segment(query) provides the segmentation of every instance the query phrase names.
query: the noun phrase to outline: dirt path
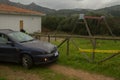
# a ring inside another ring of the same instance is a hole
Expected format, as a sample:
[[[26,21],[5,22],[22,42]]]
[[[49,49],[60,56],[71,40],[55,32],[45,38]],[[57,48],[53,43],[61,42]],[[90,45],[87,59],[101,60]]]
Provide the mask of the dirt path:
[[[55,64],[53,65],[52,65],[49,67],[47,68],[49,68],[57,73],[59,73],[69,77],[74,77],[78,79],[79,80],[115,80],[115,79],[101,75],[93,74],[80,70],[77,70],[72,68],[59,65]],[[0,77],[4,76],[9,80],[40,80],[44,79],[39,76],[39,75],[31,73],[26,73],[22,71],[18,71],[20,72],[12,70],[8,67],[6,66],[1,66],[0,64]]]
[[[0,65],[0,74],[1,78],[2,76],[6,75],[4,76],[9,80],[43,80],[41,79],[40,78],[40,77],[34,74],[28,73],[22,72],[24,71],[19,71],[19,72],[11,70],[9,67],[3,66]],[[4,74],[5,75],[3,75],[3,74]]]
[[[50,68],[51,69],[57,72],[65,75],[65,76],[69,76],[76,77],[81,80],[115,80],[115,79],[108,77],[106,77],[102,75],[92,74],[81,70],[77,70],[67,67],[59,65],[54,65],[50,66]]]

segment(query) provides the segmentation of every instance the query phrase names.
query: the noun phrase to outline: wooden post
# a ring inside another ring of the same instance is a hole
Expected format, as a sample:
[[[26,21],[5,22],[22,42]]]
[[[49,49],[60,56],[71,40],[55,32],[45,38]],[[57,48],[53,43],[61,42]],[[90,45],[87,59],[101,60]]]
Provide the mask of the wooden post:
[[[86,19],[83,19],[85,23],[86,28],[89,35],[90,36],[92,36],[91,32],[87,23]]]
[[[113,37],[113,39],[115,35],[113,33],[110,27],[107,22],[107,21],[103,15],[103,19],[107,28],[109,32]],[[116,42],[115,39],[114,41]]]
[[[96,44],[96,40],[95,38],[92,42],[93,50],[92,57],[92,61],[93,63],[95,58],[95,54]]]
[[[69,44],[70,38],[68,38],[67,41],[67,52],[66,53],[68,57],[69,55]]]
[[[56,35],[55,37],[55,41],[57,41]]]
[[[66,39],[62,41],[57,47],[58,48],[68,40]]]
[[[105,17],[103,19],[105,23],[105,24],[109,31],[112,36],[114,37],[114,34],[113,34],[111,29],[106,20]]]
[[[101,63],[110,59],[120,54],[120,52],[116,54],[114,54],[98,62],[99,63]]]
[[[95,51],[96,45],[96,41],[94,39],[90,39],[91,42],[93,47],[92,60],[92,62],[94,62],[95,54],[94,49]],[[91,38],[92,36],[92,34],[87,23],[86,19],[84,19],[85,25],[88,33]]]
[[[41,36],[39,34],[39,40],[41,40]]]
[[[50,35],[48,35],[48,42],[50,42]]]
[[[86,59],[88,62],[92,62],[91,61],[86,54],[87,53],[82,53],[82,54]],[[79,50],[79,48],[77,44],[71,39],[71,41],[76,48],[77,49]]]

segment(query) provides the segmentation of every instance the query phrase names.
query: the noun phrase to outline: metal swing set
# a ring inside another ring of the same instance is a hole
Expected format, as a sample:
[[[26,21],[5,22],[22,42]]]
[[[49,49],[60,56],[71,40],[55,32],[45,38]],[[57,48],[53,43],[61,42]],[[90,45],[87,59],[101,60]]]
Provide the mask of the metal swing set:
[[[66,42],[67,42],[67,55],[69,55],[69,46],[70,38],[85,38],[90,39],[91,43],[93,47],[93,49],[85,49],[79,48],[79,46],[74,42],[76,41],[72,40],[71,41],[74,45],[80,52],[81,53],[83,54],[86,59],[90,62],[95,62],[95,53],[112,53],[112,55],[102,60],[98,61],[98,63],[100,63],[110,59],[120,54],[120,50],[100,50],[96,49],[96,41],[97,39],[104,40],[116,40],[114,41],[119,40],[120,40],[120,37],[115,37],[114,34],[113,34],[111,29],[107,22],[107,21],[104,16],[99,17],[87,16],[83,15],[85,14],[80,14],[80,15],[79,19],[83,21],[78,23],[83,24],[84,24],[89,35],[90,36],[79,36],[81,35],[78,36],[74,35],[70,35],[64,36],[65,37],[66,37],[65,40],[62,41],[58,46],[58,48],[61,47],[62,44]],[[99,27],[100,23],[103,21],[105,23],[106,27],[111,35],[113,36],[111,37],[101,37],[93,36],[88,25],[88,23],[86,19],[95,20],[97,21],[97,27]],[[88,58],[89,57],[85,54],[87,53],[92,53],[92,60]],[[77,27],[74,27],[71,33],[72,34],[76,28]],[[56,35],[56,34],[54,35],[58,37],[58,35]],[[59,35],[59,37],[62,37],[62,36]],[[56,31],[57,33],[57,30]]]

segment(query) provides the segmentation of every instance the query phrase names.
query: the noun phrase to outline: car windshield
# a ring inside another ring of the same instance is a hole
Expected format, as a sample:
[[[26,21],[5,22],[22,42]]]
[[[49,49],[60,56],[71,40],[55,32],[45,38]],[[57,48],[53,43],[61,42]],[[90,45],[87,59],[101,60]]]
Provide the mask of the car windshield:
[[[9,34],[7,34],[15,40],[22,43],[25,42],[26,42],[34,40],[35,39],[30,36],[24,33],[20,32],[14,32]]]

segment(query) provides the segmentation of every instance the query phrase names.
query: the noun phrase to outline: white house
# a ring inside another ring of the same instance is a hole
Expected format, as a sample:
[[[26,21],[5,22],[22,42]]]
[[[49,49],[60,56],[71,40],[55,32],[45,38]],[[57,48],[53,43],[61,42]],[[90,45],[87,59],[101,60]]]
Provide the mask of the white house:
[[[29,33],[37,32],[37,31],[41,32],[41,16],[45,15],[44,14],[36,11],[27,10],[27,9],[18,8],[13,6],[2,4],[0,4],[0,29],[10,29],[18,31],[20,31],[21,27],[22,28],[28,32]]]

